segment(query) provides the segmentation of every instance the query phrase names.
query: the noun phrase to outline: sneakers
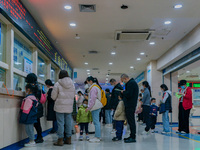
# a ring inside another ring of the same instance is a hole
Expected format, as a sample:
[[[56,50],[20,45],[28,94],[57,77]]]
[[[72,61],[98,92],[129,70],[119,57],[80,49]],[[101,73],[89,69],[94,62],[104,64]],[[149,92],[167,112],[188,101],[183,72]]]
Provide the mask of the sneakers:
[[[130,138],[126,140],[123,141],[126,143],[135,143],[136,141],[136,139]]]
[[[188,134],[184,131],[179,132],[182,134]]]
[[[87,142],[88,141],[90,140],[90,139],[88,135],[86,137]]]
[[[83,141],[83,137],[82,134],[79,138],[80,141]]]
[[[155,130],[151,130],[151,133],[155,133]]]
[[[44,141],[42,137],[41,138],[39,137],[40,138],[35,139],[35,143],[43,143]]]
[[[115,134],[116,132],[116,130],[114,128],[111,132],[111,134]]]
[[[130,139],[132,137],[127,137],[129,138],[124,138],[124,141]]]
[[[178,130],[176,130],[176,133],[180,133],[180,131]]]
[[[100,138],[95,137],[91,139],[88,141],[92,143],[96,143],[100,142]]]
[[[115,137],[111,140],[114,141],[119,141],[123,139]]]
[[[26,147],[32,147],[36,146],[36,143],[34,142],[30,142],[23,145]]]
[[[140,134],[143,135],[148,135],[149,134],[149,130],[148,132],[146,131],[144,131]]]

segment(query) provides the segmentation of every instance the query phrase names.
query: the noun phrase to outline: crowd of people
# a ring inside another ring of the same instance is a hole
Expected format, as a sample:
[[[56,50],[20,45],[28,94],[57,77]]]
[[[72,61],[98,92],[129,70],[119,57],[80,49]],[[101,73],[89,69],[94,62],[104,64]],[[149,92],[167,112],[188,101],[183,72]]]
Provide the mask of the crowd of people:
[[[90,142],[101,142],[102,138],[101,133],[101,119],[104,115],[103,123],[106,123],[108,127],[112,127],[113,129],[111,133],[115,133],[117,135],[111,141],[117,141],[122,140],[122,137],[124,128],[124,124],[128,124],[130,128],[130,135],[128,138],[124,138],[124,143],[131,143],[136,142],[136,127],[135,116],[138,115],[138,122],[142,122],[146,126],[142,134],[149,134],[150,132],[155,133],[155,127],[157,120],[158,112],[162,114],[163,128],[162,134],[166,134],[170,133],[169,113],[172,113],[172,97],[171,92],[165,84],[161,84],[160,88],[163,94],[162,99],[158,102],[156,102],[156,98],[153,98],[151,92],[151,88],[148,82],[144,81],[142,85],[141,93],[139,93],[139,87],[135,80],[126,74],[121,74],[121,81],[125,88],[115,79],[111,79],[110,83],[113,87],[111,93],[109,89],[103,90],[97,79],[91,76],[86,79],[85,86],[85,94],[78,90],[78,100],[75,99],[75,86],[67,71],[63,70],[59,72],[59,79],[54,85],[50,79],[46,80],[45,83],[48,89],[47,93],[40,89],[37,82],[37,76],[33,73],[26,76],[26,96],[23,100],[21,105],[19,122],[25,125],[26,132],[29,138],[29,142],[24,145],[27,146],[35,146],[36,143],[41,143],[44,141],[42,135],[42,130],[40,122],[40,118],[43,117],[43,110],[44,96],[46,96],[47,104],[47,120],[52,122],[52,129],[49,133],[57,133],[59,139],[53,144],[56,146],[62,146],[65,144],[71,144],[71,140],[73,128],[72,121],[76,122],[80,128],[80,133],[79,140],[84,140],[84,131],[86,135],[86,139]],[[190,88],[186,86],[187,80],[181,80],[180,83],[181,88],[178,94],[180,96],[179,103],[179,127],[177,132],[183,134],[189,133],[189,116],[192,105],[192,93]],[[95,130],[95,134],[94,138],[89,138],[89,125],[93,123]],[[37,138],[34,140],[34,126],[37,132]]]

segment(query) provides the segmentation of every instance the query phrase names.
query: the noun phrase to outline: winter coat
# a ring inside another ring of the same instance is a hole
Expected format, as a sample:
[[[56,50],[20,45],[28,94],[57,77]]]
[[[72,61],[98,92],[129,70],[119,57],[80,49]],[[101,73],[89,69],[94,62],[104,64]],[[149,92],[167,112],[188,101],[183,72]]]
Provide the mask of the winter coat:
[[[92,116],[90,111],[86,112],[85,111],[87,108],[82,105],[83,106],[79,106],[81,107],[79,108],[76,120],[78,123],[88,123],[92,121]]]
[[[111,104],[111,109],[117,110],[116,109],[119,101],[118,96],[121,95],[120,89],[121,90],[123,90],[122,86],[121,86],[119,82],[113,89],[112,91],[111,98],[111,102],[110,106]]]
[[[109,93],[106,94],[107,102],[107,103],[104,107],[105,110],[111,110],[112,109],[111,104],[111,94]]]
[[[50,121],[55,121],[56,119],[56,112],[54,110],[55,101],[51,98],[53,88],[50,88],[47,93],[47,120]]]
[[[123,92],[123,96],[124,104],[126,108],[126,109],[130,109],[135,111],[137,104],[139,92],[139,88],[138,85],[134,79],[133,78],[131,79],[126,83],[125,87],[125,91]]]
[[[80,107],[82,105],[84,98],[82,95],[80,96],[79,97],[77,103],[76,101],[77,107]]]
[[[184,109],[186,110],[191,109],[193,104],[192,103],[192,92],[190,87],[187,87],[185,91],[184,92],[185,95],[183,96],[183,100],[182,104]],[[181,99],[181,97],[179,100],[180,103]]]
[[[119,121],[125,121],[126,119],[125,109],[124,102],[121,100],[120,100],[116,109],[114,116],[114,120]]]
[[[41,97],[41,93],[45,94],[45,92],[40,89],[39,88],[35,95],[35,97],[36,97],[38,101],[37,114],[37,118],[39,118],[43,117],[44,113],[43,108],[43,106],[40,102]]]
[[[144,90],[142,102],[143,102],[143,105],[148,106],[152,105],[151,104],[151,101],[150,92],[148,88],[145,88]]]
[[[54,101],[55,99],[54,111],[58,112],[59,113],[72,113],[73,109],[73,106],[75,94],[75,87],[71,78],[67,77],[58,80],[54,86],[51,97]]]
[[[162,103],[165,103],[165,109],[168,110],[170,111],[168,112],[172,112],[172,98],[171,91],[168,90],[163,93]]]
[[[19,122],[23,124],[33,124],[37,122],[37,110],[38,102],[35,96],[33,95],[28,95],[27,97],[23,99],[21,106],[20,113],[20,117]]]

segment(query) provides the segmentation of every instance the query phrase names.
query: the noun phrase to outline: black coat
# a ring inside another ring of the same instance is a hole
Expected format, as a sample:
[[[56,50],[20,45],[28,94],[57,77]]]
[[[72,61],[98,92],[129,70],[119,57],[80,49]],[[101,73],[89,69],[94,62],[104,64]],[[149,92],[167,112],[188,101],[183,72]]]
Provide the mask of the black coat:
[[[120,89],[121,90],[123,90],[123,88],[120,84],[119,82],[113,89],[112,91],[111,98],[111,104],[110,102],[111,109],[117,110],[116,109],[119,101],[118,96],[121,95]]]
[[[53,88],[50,88],[47,93],[47,120],[50,121],[55,121],[56,119],[56,114],[54,110],[55,101],[51,98],[51,95]]]
[[[43,117],[43,106],[40,102],[41,96],[41,91],[39,88],[35,95],[39,103],[39,104],[37,108],[37,118],[39,118]],[[42,92],[44,93],[43,90]]]
[[[131,109],[135,110],[137,105],[139,90],[138,84],[136,82],[133,78],[131,79],[126,83],[125,87],[125,91],[123,93],[123,98],[124,104],[126,109]]]
[[[106,94],[107,102],[107,103],[104,107],[105,110],[111,110],[112,109],[111,104],[111,94],[109,93]]]

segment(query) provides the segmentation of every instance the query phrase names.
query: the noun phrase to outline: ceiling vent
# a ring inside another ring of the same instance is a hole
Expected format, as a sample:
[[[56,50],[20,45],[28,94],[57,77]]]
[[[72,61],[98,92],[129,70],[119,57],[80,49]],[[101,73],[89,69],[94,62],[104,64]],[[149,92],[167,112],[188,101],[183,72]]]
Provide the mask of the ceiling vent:
[[[80,4],[79,3],[80,12],[96,12],[96,5]]]
[[[120,41],[140,41],[149,40],[153,31],[147,30],[134,30],[132,31],[116,31],[115,34],[115,40]]]
[[[98,54],[98,51],[92,50],[87,53],[91,54]]]
[[[124,73],[111,73],[108,75],[113,76],[120,76]]]
[[[99,68],[92,68],[92,70],[99,70]]]
[[[199,78],[199,75],[188,75],[190,76],[185,76],[188,78]]]

